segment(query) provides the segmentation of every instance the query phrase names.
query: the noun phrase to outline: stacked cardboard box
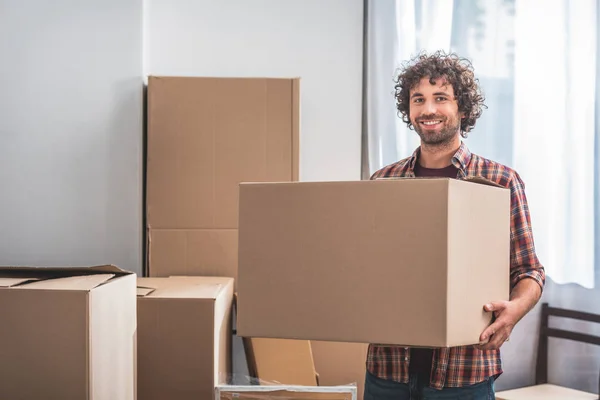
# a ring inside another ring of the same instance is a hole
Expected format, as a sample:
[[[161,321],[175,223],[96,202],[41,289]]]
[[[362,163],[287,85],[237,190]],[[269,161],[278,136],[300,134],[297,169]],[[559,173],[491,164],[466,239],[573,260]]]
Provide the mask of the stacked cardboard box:
[[[136,310],[135,297],[136,286],[135,275],[113,266],[100,266],[81,268],[62,268],[0,267],[0,353],[1,399],[47,399],[132,400],[136,398],[135,387]]]
[[[163,77],[152,76],[148,83],[147,193],[146,206],[146,274],[151,277],[194,276],[201,277],[232,277],[237,287],[238,241],[238,191],[240,182],[289,182],[299,180],[299,79]],[[250,374],[263,382],[317,387],[319,378],[331,383],[327,371],[315,371],[315,360],[324,358],[314,353],[309,340],[286,340],[248,337],[244,341]],[[155,393],[161,371],[171,369],[178,361],[173,359],[149,369],[141,365],[140,393]],[[221,376],[210,384],[222,384],[231,372],[229,364],[221,364]],[[148,344],[140,346],[140,364],[157,355],[148,355]],[[228,348],[215,356],[230,358]],[[152,294],[140,300],[140,305],[153,300]],[[352,383],[344,378],[339,384]],[[207,379],[203,388],[209,388]]]
[[[204,277],[138,278],[138,378],[140,399],[210,399],[213,395],[213,388],[226,378],[231,369],[231,313],[233,297],[233,278]]]
[[[207,78],[159,77],[151,76],[148,83],[147,189],[147,275],[153,277],[181,275],[218,276],[237,277],[238,199],[238,184],[245,181],[292,181],[298,178],[299,114],[299,79]]]

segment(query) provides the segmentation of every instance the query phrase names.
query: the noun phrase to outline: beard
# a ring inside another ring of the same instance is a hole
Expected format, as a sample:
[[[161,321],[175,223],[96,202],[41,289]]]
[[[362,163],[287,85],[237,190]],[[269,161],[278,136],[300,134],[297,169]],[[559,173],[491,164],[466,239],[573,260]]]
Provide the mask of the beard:
[[[424,144],[431,145],[443,145],[451,142],[459,132],[460,124],[458,118],[448,118],[438,115],[432,115],[428,116],[423,116],[418,118],[413,125],[415,130]],[[430,130],[424,129],[420,122],[423,120],[442,120],[442,126],[435,130]]]

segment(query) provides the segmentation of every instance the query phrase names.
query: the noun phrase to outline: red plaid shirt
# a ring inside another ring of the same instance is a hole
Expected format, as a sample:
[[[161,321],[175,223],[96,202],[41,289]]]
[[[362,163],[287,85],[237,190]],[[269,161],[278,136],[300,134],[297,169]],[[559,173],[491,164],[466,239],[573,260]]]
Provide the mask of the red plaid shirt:
[[[505,166],[471,153],[463,142],[452,159],[452,163],[458,170],[458,179],[474,176],[483,177],[511,190],[511,247],[510,266],[511,290],[521,279],[528,278],[534,279],[543,290],[545,283],[545,270],[536,256],[531,228],[529,211],[522,181],[517,172]],[[434,349],[430,386],[441,390],[444,387],[460,387],[478,383],[491,376],[499,376],[502,372],[500,350],[481,351],[471,346]],[[367,370],[372,374],[381,378],[408,384],[409,378],[410,348],[370,344],[367,356]],[[385,167],[373,174],[371,179],[386,177],[415,177],[414,170],[420,150],[418,147],[412,156]]]

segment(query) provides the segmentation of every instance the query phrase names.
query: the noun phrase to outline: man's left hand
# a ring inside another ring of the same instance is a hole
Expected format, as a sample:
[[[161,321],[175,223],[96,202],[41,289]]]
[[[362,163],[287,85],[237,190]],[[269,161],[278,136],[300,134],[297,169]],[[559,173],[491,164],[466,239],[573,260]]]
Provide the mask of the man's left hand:
[[[484,311],[493,312],[496,318],[494,322],[483,331],[480,337],[480,344],[475,346],[477,348],[481,350],[492,350],[499,349],[508,339],[515,325],[520,318],[520,313],[519,308],[515,301],[501,301],[497,302],[494,302],[484,305]]]

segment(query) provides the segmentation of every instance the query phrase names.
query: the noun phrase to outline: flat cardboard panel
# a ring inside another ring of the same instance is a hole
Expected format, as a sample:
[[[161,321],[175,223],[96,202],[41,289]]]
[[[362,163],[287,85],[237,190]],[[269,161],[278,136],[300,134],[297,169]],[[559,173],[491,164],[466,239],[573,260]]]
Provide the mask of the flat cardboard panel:
[[[213,351],[213,356],[215,361],[214,374],[214,385],[227,383],[232,373],[232,316],[233,294],[234,286],[231,280],[228,285],[224,285],[221,294],[215,299],[215,308],[214,312],[215,316],[214,333],[215,343]]]
[[[319,376],[319,384],[325,386],[333,386],[357,384],[357,400],[363,400],[364,384],[366,369],[365,365],[368,347],[368,344],[335,342],[311,341],[311,345],[315,368]]]
[[[287,385],[292,385],[315,386],[318,384],[310,341],[304,340],[294,340],[270,338],[245,338],[244,343],[247,353],[247,358],[250,365],[251,372],[257,378],[266,383],[277,383]]]
[[[148,87],[147,219],[149,252],[148,257],[149,276],[166,276],[175,274],[215,275],[235,277],[237,264],[238,183],[245,181],[289,181],[297,178],[299,109],[298,79],[233,78],[167,77],[150,77]]]
[[[473,339],[479,336],[491,321],[491,314],[484,311],[483,306],[494,299],[498,301],[509,299],[510,273],[510,198],[508,190],[451,180],[448,203],[448,268],[447,344],[470,345]],[[478,282],[485,282],[494,279],[494,284],[474,284]],[[468,239],[464,238],[467,232]]]
[[[131,400],[135,398],[135,365],[136,303],[135,295],[136,287],[136,276],[131,275],[119,277],[107,284],[94,289],[89,296],[89,316],[90,346],[91,399]]]
[[[213,352],[214,306],[213,301],[206,300],[180,299],[140,298],[138,302],[138,393],[140,399],[184,399],[211,398],[213,385],[213,360],[210,356]]]
[[[397,179],[393,180],[345,182],[246,183],[240,185],[240,212],[238,306],[238,335],[248,337],[271,337],[328,341],[440,347],[478,343],[479,336],[487,324],[483,319],[482,308],[486,302],[497,300],[498,293],[509,293],[506,278],[509,264],[489,263],[490,258],[506,259],[509,249],[497,244],[487,246],[484,240],[477,251],[464,252],[447,247],[453,245],[449,238],[460,230],[460,239],[470,230],[448,225],[451,220],[455,225],[460,219],[448,215],[457,212],[449,202],[463,201],[472,221],[484,226],[508,220],[510,209],[504,201],[485,201],[485,207],[475,206],[482,199],[466,191],[461,195],[449,193],[451,183],[457,191],[477,185],[487,195],[507,199],[510,191],[491,186],[445,179]],[[457,295],[477,310],[460,318],[448,313],[448,307],[454,306],[458,291],[449,286],[448,279],[455,274],[461,278],[468,274],[470,285],[484,287],[485,300],[466,295],[464,290]],[[453,325],[466,323],[480,326],[463,337]],[[473,265],[486,265],[486,274],[470,274]],[[510,239],[503,222],[494,237],[506,232],[503,243]],[[496,213],[503,217],[487,217]]]
[[[222,376],[227,377],[231,372],[230,350],[231,346],[231,304],[233,296],[233,282],[232,278],[202,277],[175,277],[171,278],[138,278],[138,286],[155,288],[151,293],[137,298],[138,310],[138,390],[140,399],[211,399],[214,395],[215,381]]]
[[[89,334],[87,321],[88,309],[87,293],[78,291],[45,291],[0,289],[0,320],[2,324],[0,331],[0,369],[2,380],[0,387],[0,399],[43,399],[52,398],[70,400],[90,399],[89,394],[88,360],[89,354]]]
[[[147,215],[149,227],[158,228],[180,228],[209,227],[213,222],[212,213],[215,207],[213,187],[215,178],[214,163],[214,111],[212,95],[215,91],[216,82],[212,80],[201,80],[182,78],[170,78],[148,77],[148,129],[147,172]],[[212,189],[207,191],[202,188]]]

